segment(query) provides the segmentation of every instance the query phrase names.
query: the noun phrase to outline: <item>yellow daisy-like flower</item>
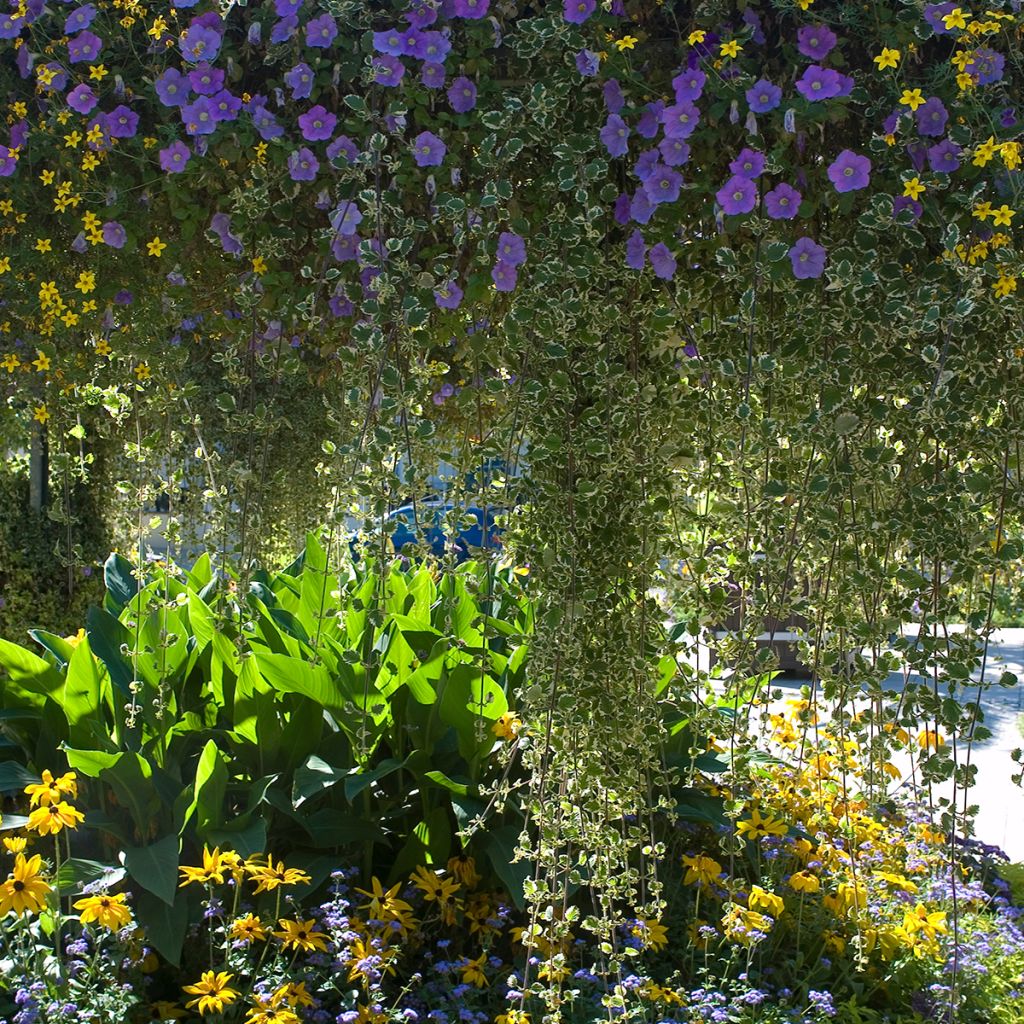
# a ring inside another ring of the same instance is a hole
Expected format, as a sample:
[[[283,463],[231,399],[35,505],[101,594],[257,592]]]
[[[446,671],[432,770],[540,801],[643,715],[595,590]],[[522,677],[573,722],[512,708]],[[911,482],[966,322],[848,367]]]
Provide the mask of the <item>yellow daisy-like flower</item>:
[[[52,250],[52,243],[50,238],[42,239],[41,238],[36,240],[36,244],[32,247],[41,254],[51,252]]]
[[[523,724],[519,717],[512,712],[506,712],[497,719],[492,725],[491,729],[494,735],[501,739],[508,741],[514,740],[518,736]]]
[[[266,940],[268,933],[259,917],[250,913],[232,922],[229,929],[229,933],[232,939],[247,944]]]
[[[780,836],[787,832],[788,828],[782,820],[769,816],[762,816],[757,808],[753,808],[750,812],[750,818],[737,822],[737,830],[741,835],[750,840],[756,840],[763,836],[775,835]]]
[[[737,40],[730,40],[720,45],[720,56],[734,58],[740,53],[742,47]]]
[[[666,947],[668,943],[667,927],[656,919],[645,919],[638,922],[632,929],[633,936],[641,940],[644,948],[652,949],[658,951]]]
[[[712,858],[704,855],[688,856],[684,855],[682,859],[684,865],[687,869],[684,878],[684,884],[692,884],[696,882],[702,884],[709,884],[718,879],[722,871],[722,867],[720,863]]]
[[[785,905],[783,899],[777,895],[764,889],[757,885],[752,885],[748,900],[748,905],[751,910],[761,908],[767,911],[773,917],[778,918],[783,913]]]
[[[30,807],[45,806],[59,802],[66,797],[76,799],[78,795],[77,776],[75,772],[68,772],[56,779],[49,770],[44,770],[41,774],[41,782],[28,785],[23,792],[30,797]]]
[[[13,911],[18,916],[40,912],[45,905],[46,898],[51,891],[50,885],[42,879],[40,871],[41,863],[41,855],[37,854],[28,859],[22,853],[18,853],[11,873],[6,881],[0,885],[0,918]]]
[[[954,29],[964,29],[967,25],[967,18],[971,16],[958,7],[953,9],[950,13],[943,16],[942,20],[945,28],[950,31]]]
[[[895,69],[898,65],[901,54],[898,49],[883,47],[882,52],[872,59],[880,71],[889,68]]]
[[[179,887],[184,887],[192,883],[205,884],[211,883],[223,885],[226,866],[223,861],[219,847],[211,851],[204,845],[202,867],[194,867],[184,866],[178,867],[182,877]]]
[[[802,894],[807,893],[814,893],[819,891],[821,886],[820,881],[814,874],[806,871],[799,871],[790,876],[789,885],[793,890]]]
[[[293,868],[286,868],[283,861],[274,862],[273,856],[269,856],[267,865],[247,865],[247,870],[251,879],[257,882],[255,893],[270,892],[283,885],[309,884],[311,878],[306,872]]]
[[[630,35],[626,35],[621,38],[614,41],[614,44],[620,53],[626,50],[633,50],[639,39]]]
[[[84,815],[67,802],[60,801],[46,806],[42,806],[31,812],[26,826],[29,830],[37,832],[41,835],[55,835],[62,831],[65,827],[73,830],[84,820]]]
[[[916,200],[926,191],[926,187],[916,175],[904,183],[904,187],[903,196]]]
[[[328,936],[315,930],[315,919],[293,920],[281,919],[279,923],[281,930],[273,933],[284,945],[286,949],[301,950],[309,952],[326,952]]]
[[[228,986],[234,974],[226,972],[215,972],[211,970],[203,973],[198,983],[182,987],[185,993],[196,997],[186,1003],[187,1008],[198,1009],[201,1015],[221,1012],[238,998],[239,993]]]
[[[698,29],[691,32],[688,37],[688,42],[691,46],[702,43],[705,41],[707,34],[705,30]]]
[[[82,924],[96,923],[113,931],[117,931],[132,923],[132,914],[126,903],[126,896],[123,892],[114,895],[104,894],[86,897],[74,903],[74,908],[80,911],[80,920]]]
[[[489,987],[489,982],[484,972],[487,956],[486,951],[474,960],[468,960],[460,967],[463,984],[471,984],[478,988]]]
[[[257,256],[252,259],[252,271],[258,275],[262,275],[266,273],[268,268],[264,258],[260,256]]]
[[[28,842],[27,838],[23,836],[15,837],[4,837],[3,844],[8,853],[15,854],[21,853],[27,848]]]
[[[917,108],[925,103],[921,88],[908,89],[910,88],[905,88],[898,102],[902,105],[908,106],[912,111],[916,112]]]
[[[1017,212],[1004,203],[1000,208],[994,209],[992,214],[994,226],[1010,226],[1012,219]]]
[[[45,404],[41,404],[33,408],[33,419],[41,424],[45,425],[50,418],[49,410]]]
[[[162,242],[157,235],[153,239],[146,243],[148,256],[159,257],[167,247],[167,243]]]

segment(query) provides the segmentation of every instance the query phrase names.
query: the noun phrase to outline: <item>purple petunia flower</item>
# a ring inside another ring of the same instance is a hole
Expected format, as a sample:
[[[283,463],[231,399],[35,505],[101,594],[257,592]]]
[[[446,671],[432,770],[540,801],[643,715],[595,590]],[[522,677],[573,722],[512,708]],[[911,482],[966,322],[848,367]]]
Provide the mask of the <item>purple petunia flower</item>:
[[[490,0],[454,0],[452,7],[454,16],[473,20],[483,19],[488,13]]]
[[[428,27],[437,20],[437,7],[433,0],[412,0],[408,9],[404,12],[403,16],[412,27],[420,29]]]
[[[526,261],[526,251],[525,240],[519,235],[513,232],[502,232],[499,236],[497,246],[496,256],[499,261],[517,267]]]
[[[764,154],[748,147],[743,149],[735,159],[728,165],[734,175],[754,179],[760,176],[764,169],[765,163],[765,158]]]
[[[477,89],[475,83],[470,79],[464,76],[460,76],[452,82],[447,91],[447,96],[453,110],[457,113],[467,113],[476,106],[477,98]]]
[[[357,145],[345,134],[339,136],[327,147],[326,154],[328,159],[333,161],[343,156],[348,162],[354,162],[359,156],[359,151]]]
[[[837,192],[843,193],[859,190],[867,187],[870,179],[871,163],[869,158],[855,153],[848,149],[843,151],[829,167],[827,173]]]
[[[677,261],[665,243],[658,243],[651,248],[648,255],[652,269],[658,278],[664,280],[671,280],[675,275],[677,268]]]
[[[657,165],[643,183],[643,189],[648,198],[653,205],[658,205],[667,202],[674,202],[679,196],[683,180],[682,175],[668,167],[664,165]]]
[[[914,114],[919,134],[927,136],[940,136],[944,133],[948,119],[948,112],[939,97],[933,95],[923,104],[918,107]]]
[[[104,243],[113,248],[120,249],[126,244],[127,236],[125,229],[119,222],[113,221],[108,221],[102,225],[102,233]]]
[[[169,146],[159,151],[159,162],[162,169],[168,173],[179,173],[184,170],[191,156],[191,151],[182,141],[176,140]]]
[[[398,57],[387,55],[380,55],[373,58],[372,62],[373,80],[378,84],[389,87],[393,87],[399,85],[405,73],[405,66]]]
[[[421,32],[417,56],[421,59],[428,62],[443,64],[451,50],[451,40],[447,34],[437,31]]]
[[[296,15],[302,6],[303,0],[275,0],[274,5],[275,12],[278,17],[287,17]]]
[[[602,88],[602,93],[605,106],[607,111],[611,114],[617,114],[622,110],[625,105],[625,99],[622,93],[621,87],[616,79],[608,79],[604,84]]]
[[[647,224],[650,220],[654,212],[655,207],[651,202],[641,186],[634,193],[630,202],[630,218],[637,223],[642,224]]]
[[[636,131],[642,138],[652,139],[657,136],[659,129],[661,116],[665,105],[663,101],[659,100],[647,103],[636,125]]]
[[[913,166],[918,173],[924,170],[927,163],[927,151],[928,147],[922,142],[913,142],[905,146],[905,151],[910,159]]]
[[[304,114],[299,116],[298,121],[303,137],[306,141],[324,141],[331,138],[337,123],[337,117],[321,105],[317,104]]]
[[[286,42],[294,36],[298,29],[299,20],[296,15],[281,18],[273,24],[270,36],[270,41],[272,44],[279,45]]]
[[[638,229],[634,229],[626,244],[626,266],[638,271],[643,269],[645,265],[647,247],[642,234]]]
[[[643,182],[658,168],[660,154],[657,149],[651,149],[643,152],[633,166],[633,174]]]
[[[1011,128],[1015,126],[1017,121],[1015,108],[1005,108],[1000,115],[1000,123],[1002,127]]]
[[[1004,77],[1005,59],[1004,55],[988,47],[981,46],[975,49],[964,69],[969,74],[975,77],[979,86],[985,86],[999,81]]]
[[[575,64],[577,69],[580,74],[585,77],[593,77],[597,75],[600,64],[600,59],[596,53],[587,49],[579,51],[576,55]]]
[[[626,193],[620,193],[613,205],[613,217],[616,223],[623,225],[628,224],[630,219],[630,196]]]
[[[220,68],[215,68],[207,63],[201,63],[189,72],[188,79],[192,88],[198,95],[213,95],[224,87],[225,71]]]
[[[10,148],[4,145],[0,145],[0,177],[9,177],[14,174],[17,168],[18,161],[16,157],[12,155]]]
[[[181,115],[186,131],[189,135],[196,136],[208,135],[215,131],[218,121],[215,105],[210,97],[200,96],[191,104],[187,104],[181,108]]]
[[[672,79],[672,84],[677,104],[684,101],[696,101],[701,97],[706,80],[706,75],[698,68],[689,68]]]
[[[927,152],[929,166],[933,172],[942,173],[952,173],[960,168],[961,148],[949,138],[944,140],[929,148]]]
[[[628,150],[628,139],[631,131],[625,121],[617,114],[611,114],[599,134],[601,140],[610,156],[615,157],[625,156]]]
[[[180,107],[187,103],[191,95],[191,85],[188,76],[182,74],[174,68],[167,68],[160,77],[155,80],[154,87],[158,98],[163,105],[169,107]]]
[[[446,74],[446,69],[444,65],[439,63],[425,62],[421,68],[420,81],[426,88],[435,89],[440,89],[444,85]]]
[[[750,110],[756,114],[766,113],[778,107],[781,102],[782,91],[780,87],[765,79],[761,79],[750,88],[745,94]]]
[[[824,60],[835,46],[837,41],[836,35],[827,27],[823,25],[817,26],[802,26],[797,33],[799,52],[810,59],[817,61]]]
[[[215,59],[220,50],[222,39],[221,34],[213,28],[207,25],[194,22],[181,38],[180,49],[183,57],[186,62],[194,64]]]
[[[213,215],[209,228],[218,238],[224,252],[233,255],[240,255],[244,249],[240,238],[231,232],[230,215],[221,212]]]
[[[896,218],[902,211],[909,210],[914,221],[918,220],[923,215],[923,206],[917,201],[907,196],[899,196],[894,199],[893,206],[893,217]]]
[[[319,169],[319,163],[314,153],[308,147],[301,147],[290,154],[288,160],[288,169],[290,178],[294,181],[310,181],[314,180]]]
[[[354,304],[344,294],[332,296],[328,301],[328,307],[332,315],[336,318],[347,317],[353,315],[354,311]]]
[[[0,16],[0,39],[8,40],[18,38],[25,24],[23,19],[12,14],[8,13]],[[19,52],[26,48],[20,47]]]
[[[82,6],[74,11],[67,17],[64,27],[64,34],[68,35],[88,28],[96,16],[97,10],[94,4],[89,3]]]
[[[663,162],[669,166],[681,166],[687,163],[690,157],[690,146],[685,141],[678,139],[666,138],[659,143],[658,150]]]
[[[808,237],[802,237],[790,249],[788,254],[791,261],[794,276],[798,279],[806,279],[819,278],[823,274],[826,258],[826,250]]]
[[[220,122],[236,120],[242,106],[242,99],[223,89],[210,98],[214,106],[215,117]]]
[[[449,280],[433,291],[436,305],[440,308],[450,310],[456,309],[460,306],[463,296],[463,291],[453,280]]]
[[[445,144],[439,137],[427,130],[417,135],[414,141],[413,150],[414,159],[418,167],[439,166],[443,162],[446,152]]]
[[[693,133],[700,121],[700,112],[696,105],[689,101],[684,101],[665,108],[662,114],[662,120],[664,127],[664,133],[667,138],[686,139]]]
[[[338,29],[335,20],[329,13],[326,12],[306,23],[306,46],[317,48],[328,48],[338,35]]]
[[[764,195],[764,205],[765,211],[770,218],[778,220],[783,219],[790,220],[795,218],[798,214],[798,209],[802,199],[801,193],[791,186],[785,183],[781,183]]]
[[[349,199],[340,203],[331,214],[330,221],[332,228],[336,234],[344,236],[353,236],[357,233],[358,227],[363,219],[363,215],[357,204]]]
[[[405,45],[404,34],[401,29],[393,28],[381,31],[374,31],[372,41],[374,52],[391,56],[402,56],[405,52]]]
[[[492,269],[491,276],[497,291],[502,292],[509,292],[513,291],[517,283],[517,270],[515,266],[499,260]]]
[[[307,63],[302,62],[296,65],[284,74],[285,83],[291,91],[293,100],[307,99],[311,94],[314,78],[312,70]]]
[[[96,61],[104,42],[96,35],[88,31],[83,31],[67,41],[68,63],[91,62]]]
[[[71,108],[84,115],[90,113],[95,107],[98,101],[96,95],[87,84],[81,83],[69,92],[66,97],[68,104]]]
[[[596,0],[564,0],[563,7],[564,19],[568,22],[575,24],[583,24],[590,18],[596,9]]]
[[[809,66],[796,84],[797,90],[808,100],[814,102],[826,100],[839,95],[842,89],[842,85],[839,74],[835,70],[821,67],[815,64]]]
[[[136,133],[139,119],[139,115],[122,103],[107,115],[107,133],[112,137],[121,139],[134,137]]]
[[[750,178],[734,175],[727,182],[716,194],[716,198],[724,213],[731,215],[737,215],[751,212],[756,205],[757,195],[756,185]]]

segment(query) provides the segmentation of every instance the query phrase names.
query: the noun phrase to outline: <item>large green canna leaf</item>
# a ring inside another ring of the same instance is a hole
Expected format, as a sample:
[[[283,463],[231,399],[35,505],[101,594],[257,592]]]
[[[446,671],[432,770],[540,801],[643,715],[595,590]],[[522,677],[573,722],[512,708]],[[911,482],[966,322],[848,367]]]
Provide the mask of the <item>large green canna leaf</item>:
[[[177,835],[170,835],[142,847],[127,846],[124,851],[124,863],[128,872],[136,882],[169,906],[174,904],[178,885],[178,871],[180,840]]]
[[[63,691],[58,698],[69,723],[69,741],[74,747],[114,750],[116,746],[109,732],[105,718],[105,691],[109,685],[97,661],[94,657],[87,639],[83,639],[73,651],[66,673]]]
[[[51,664],[25,648],[0,638],[0,669],[6,670],[8,677],[3,686],[6,694],[5,703],[9,707],[19,703],[42,709],[48,697],[58,699],[64,684],[63,676]]]

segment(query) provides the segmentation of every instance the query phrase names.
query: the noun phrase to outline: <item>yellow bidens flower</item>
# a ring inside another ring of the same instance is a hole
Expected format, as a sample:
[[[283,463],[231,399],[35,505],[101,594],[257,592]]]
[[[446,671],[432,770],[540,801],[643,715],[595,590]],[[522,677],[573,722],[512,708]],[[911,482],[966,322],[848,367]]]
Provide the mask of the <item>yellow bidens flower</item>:
[[[153,239],[146,243],[148,256],[159,257],[167,247],[167,243],[162,242],[157,235]]]
[[[614,41],[614,44],[619,51],[622,52],[628,49],[631,50],[635,48],[635,44],[638,42],[638,38],[630,35],[626,35],[621,38]]]
[[[190,1009],[198,1008],[200,1014],[219,1013],[238,998],[239,993],[228,986],[234,974],[226,972],[215,973],[211,970],[203,973],[198,983],[182,987],[185,993],[196,997],[185,1004]]]
[[[916,175],[904,183],[903,197],[908,197],[916,201],[926,190],[925,186]]]
[[[280,939],[286,948],[311,952],[319,951],[326,952],[328,935],[315,930],[315,920],[291,920],[281,919],[279,923],[281,930],[273,933],[276,937]]]
[[[737,56],[742,49],[742,47],[737,40],[731,40],[720,45],[720,56],[733,58]]]
[[[30,830],[35,831],[42,835],[56,835],[65,828],[74,830],[84,819],[84,815],[68,803],[62,801],[43,806],[31,812],[26,827]]]
[[[74,908],[80,911],[80,920],[82,924],[97,923],[114,932],[131,924],[132,914],[126,903],[126,894],[120,893],[115,895],[103,894],[84,898],[75,902]]]
[[[990,136],[985,142],[980,144],[975,148],[973,161],[972,162],[974,166],[983,167],[993,158],[999,147],[995,142],[994,137]]]
[[[15,860],[14,868],[6,881],[0,887],[0,918],[13,911],[18,916],[40,912],[45,905],[46,898],[51,891],[51,887],[42,879],[40,874],[41,856],[37,854],[26,860],[24,853],[18,853]]]
[[[76,289],[80,290],[83,294],[87,294],[95,290],[95,273],[83,270],[80,274],[78,280],[75,285]]]
[[[956,7],[942,18],[944,26],[948,31],[957,28],[963,29],[967,27],[967,18],[971,16],[960,8]]]
[[[705,30],[698,29],[691,32],[688,37],[688,42],[691,46],[702,43],[705,41],[707,34]]]
[[[897,68],[901,54],[898,49],[883,47],[882,52],[873,58],[879,70],[883,70],[887,68]]]
[[[1017,211],[1011,209],[1005,202],[1000,208],[992,210],[993,226],[1010,226],[1011,222]]]
[[[252,259],[252,270],[255,274],[259,275],[266,274],[268,267],[263,257],[257,256]]]
[[[1017,290],[1017,277],[1002,270],[999,277],[992,285],[994,293],[997,297],[1003,298],[1008,296]]]
[[[59,802],[66,796],[72,799],[77,799],[78,791],[75,772],[69,772],[55,779],[50,770],[44,770],[41,775],[41,782],[28,785],[23,792],[30,797],[30,807],[45,806]]]
[[[50,252],[52,249],[52,243],[50,238],[42,239],[41,238],[36,240],[36,244],[32,247],[41,254]]]
[[[509,741],[515,739],[519,734],[522,728],[522,721],[512,712],[507,712],[502,715],[493,723],[491,728],[494,735],[501,739]]]
[[[916,112],[917,108],[925,103],[925,101],[920,88],[909,89],[905,88],[898,102],[902,105],[908,106],[912,111]]]
[[[41,424],[45,425],[50,418],[49,410],[45,404],[42,404],[35,407],[33,411],[33,419]]]

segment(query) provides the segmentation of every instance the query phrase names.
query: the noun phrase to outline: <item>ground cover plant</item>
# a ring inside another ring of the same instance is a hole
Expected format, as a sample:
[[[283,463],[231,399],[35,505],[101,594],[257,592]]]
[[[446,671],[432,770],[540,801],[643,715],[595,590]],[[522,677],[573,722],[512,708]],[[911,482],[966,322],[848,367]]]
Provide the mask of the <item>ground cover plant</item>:
[[[954,905],[960,900],[986,688],[1017,681],[992,672],[987,642],[1012,603],[1021,552],[1020,254],[1022,13],[1015,0],[972,6],[904,0],[855,5],[838,0],[303,2],[49,5],[27,0],[0,16],[0,73],[7,113],[0,153],[0,280],[4,445],[27,452],[34,533],[55,539],[43,581],[94,571],[95,533],[114,539],[108,596],[79,643],[40,633],[43,653],[5,644],[5,763],[97,781],[93,821],[124,858],[141,918],[172,960],[196,889],[173,886],[178,846],[269,853],[275,828],[290,828],[307,855],[359,831],[357,863],[294,864],[313,879],[354,866],[365,889],[377,854],[436,870],[431,844],[480,817],[470,787],[493,786],[484,810],[507,816],[477,839],[508,848],[477,856],[522,889],[528,932],[559,951],[586,931],[606,979],[628,977],[622,920],[660,921],[668,905],[660,829],[713,797],[734,837],[765,769],[745,715],[770,692],[773,653],[758,637],[790,625],[811,680],[808,701],[840,729],[836,750],[801,738],[796,772],[816,757],[861,758],[869,808],[882,803],[906,733]],[[496,514],[468,575],[453,544],[416,587],[389,567],[397,506],[421,528],[441,495],[452,540],[468,507]],[[517,1011],[565,1016],[565,976],[526,960]],[[0,580],[23,624],[34,581],[15,540],[1,551]],[[715,794],[674,792],[713,738],[724,749]],[[965,960],[957,956],[928,1013],[968,1014]],[[480,605],[515,592],[511,566],[528,569],[531,602],[493,616]],[[261,567],[313,530],[303,564],[271,577]],[[523,724],[490,762],[503,699]],[[366,620],[354,582],[371,556],[378,575]],[[145,568],[151,540],[192,576]],[[669,592],[680,610],[666,641],[657,595]],[[461,739],[438,751],[432,711]],[[836,935],[865,957],[862,921]],[[698,667],[699,639],[716,645],[717,668]],[[883,1012],[866,987],[848,1013]],[[954,950],[969,914],[949,918]]]

